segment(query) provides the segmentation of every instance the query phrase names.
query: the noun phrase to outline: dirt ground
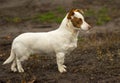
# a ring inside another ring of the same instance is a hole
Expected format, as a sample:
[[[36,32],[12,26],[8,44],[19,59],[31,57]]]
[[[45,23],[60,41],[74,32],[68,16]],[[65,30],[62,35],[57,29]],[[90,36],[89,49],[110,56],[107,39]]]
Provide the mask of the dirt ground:
[[[99,26],[93,26],[93,29],[88,33],[81,31],[78,43],[78,47],[69,55],[66,56],[65,64],[67,67],[67,72],[62,74],[59,73],[57,69],[56,58],[52,56],[42,56],[37,55],[35,56],[31,56],[28,61],[23,62],[23,66],[25,70],[25,73],[14,73],[10,71],[10,64],[6,65],[2,65],[2,64],[8,57],[10,53],[11,44],[13,39],[20,34],[25,32],[29,32],[48,31],[53,30],[59,27],[59,24],[55,23],[51,23],[43,24],[33,23],[29,21],[27,22],[15,23],[17,24],[9,23],[0,23],[0,74],[0,83],[120,83],[120,32],[120,19],[118,15],[116,13],[116,17],[115,15],[113,15],[114,19],[107,23],[103,25]],[[91,3],[94,5],[97,4],[99,7],[103,2],[100,4],[98,1],[98,5],[97,3]],[[76,7],[85,7],[82,5],[78,5],[77,3]],[[85,1],[84,4],[87,4],[92,2],[90,2],[86,3]],[[114,2],[118,4],[117,0]],[[83,3],[83,0],[79,1]],[[106,6],[110,8],[110,5]],[[116,7],[116,6],[113,5],[113,7]],[[119,4],[117,7],[118,8]]]

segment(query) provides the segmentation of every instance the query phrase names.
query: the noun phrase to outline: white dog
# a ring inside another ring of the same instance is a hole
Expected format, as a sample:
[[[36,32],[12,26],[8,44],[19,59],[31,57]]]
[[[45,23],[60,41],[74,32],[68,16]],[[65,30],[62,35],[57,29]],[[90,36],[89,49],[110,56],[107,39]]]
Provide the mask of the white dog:
[[[24,33],[15,38],[12,44],[11,52],[10,57],[2,64],[6,64],[12,62],[11,69],[14,73],[15,72],[18,70],[18,72],[24,72],[24,70],[21,64],[22,61],[27,60],[30,55],[33,54],[44,52],[45,53],[54,53],[56,54],[56,58],[59,72],[64,73],[62,72],[66,72],[66,66],[64,64],[64,59],[65,55],[77,47],[77,39],[79,32],[80,29],[85,30],[87,30],[86,31],[90,29],[90,25],[87,23],[86,23],[82,14],[82,11],[78,9],[71,9],[73,10],[69,11],[63,20],[59,28],[55,30],[48,32],[29,33]]]

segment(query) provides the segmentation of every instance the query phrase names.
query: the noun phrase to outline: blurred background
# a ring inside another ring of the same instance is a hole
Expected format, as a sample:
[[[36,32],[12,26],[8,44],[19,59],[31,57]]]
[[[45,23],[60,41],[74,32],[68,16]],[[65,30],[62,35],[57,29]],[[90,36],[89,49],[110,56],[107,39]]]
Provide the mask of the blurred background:
[[[120,0],[0,0],[0,68],[0,83],[119,83],[120,81]],[[56,62],[54,57],[42,56],[34,56],[30,57],[29,61],[24,63],[24,67],[26,72],[22,74],[14,73],[10,72],[10,65],[4,66],[2,64],[5,59],[9,57],[12,42],[15,37],[22,33],[27,32],[35,32],[48,31],[52,30],[57,29],[68,11],[73,8],[76,8],[81,9],[85,12],[84,15],[86,21],[94,28],[88,32],[90,33],[88,33],[81,31],[80,30],[80,34],[78,38],[78,46],[70,55],[66,57],[65,64],[69,67],[67,68],[68,72],[64,74],[59,74],[58,70],[57,72],[57,67]]]
[[[0,24],[9,23],[13,22],[14,23],[18,23],[22,22],[29,21],[31,20],[32,22],[34,21],[42,23],[47,21],[50,22],[55,22],[60,23],[63,18],[68,11],[69,10],[72,8],[76,8],[83,9],[85,12],[86,10],[85,14],[86,18],[89,18],[86,20],[90,20],[89,22],[94,25],[102,25],[108,22],[117,18],[119,18],[120,13],[119,8],[120,1],[118,0],[103,0],[105,1],[97,0],[92,0],[94,1],[86,0],[68,0],[70,1],[64,0],[47,0],[49,1],[43,0],[0,0]]]

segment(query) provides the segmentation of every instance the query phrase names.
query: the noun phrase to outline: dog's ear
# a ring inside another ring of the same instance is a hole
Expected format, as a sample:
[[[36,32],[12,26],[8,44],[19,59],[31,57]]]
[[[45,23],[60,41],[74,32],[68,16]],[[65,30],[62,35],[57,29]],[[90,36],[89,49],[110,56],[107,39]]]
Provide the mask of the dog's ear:
[[[71,9],[68,14],[67,18],[70,19],[72,18],[70,17],[74,15],[74,11],[77,9]]]
[[[83,15],[84,13],[85,12],[81,9],[77,9],[74,11],[82,13]]]

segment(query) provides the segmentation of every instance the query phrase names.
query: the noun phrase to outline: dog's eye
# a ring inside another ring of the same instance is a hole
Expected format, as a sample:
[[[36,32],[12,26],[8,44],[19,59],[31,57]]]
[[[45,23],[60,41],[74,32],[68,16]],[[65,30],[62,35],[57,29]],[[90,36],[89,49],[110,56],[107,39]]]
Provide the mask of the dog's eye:
[[[82,24],[82,19],[80,17],[78,20],[78,23]]]
[[[79,18],[79,22],[82,22],[82,20],[83,19]]]

